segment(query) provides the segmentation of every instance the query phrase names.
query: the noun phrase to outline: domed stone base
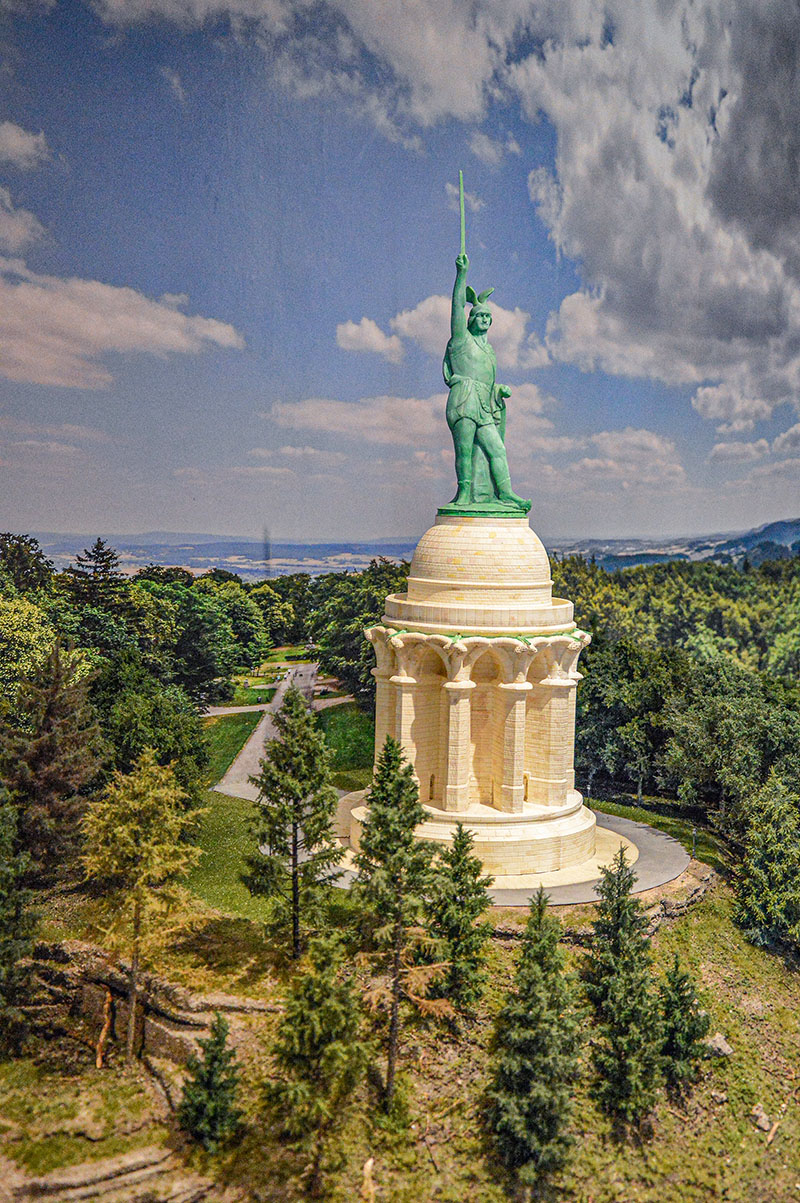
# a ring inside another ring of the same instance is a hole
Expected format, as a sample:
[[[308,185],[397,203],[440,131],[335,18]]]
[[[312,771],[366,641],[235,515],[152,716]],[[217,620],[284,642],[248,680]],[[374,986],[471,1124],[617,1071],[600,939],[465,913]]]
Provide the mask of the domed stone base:
[[[417,838],[443,844],[450,843],[457,821],[473,833],[475,854],[480,858],[486,871],[494,876],[527,876],[551,873],[586,862],[594,866],[596,820],[576,790],[570,790],[565,804],[557,807],[528,805],[519,813],[504,813],[491,806],[476,804],[457,815],[427,804],[424,808],[430,818],[416,830]],[[341,807],[350,811],[349,842],[353,850],[358,850],[362,828],[368,813],[364,802],[367,791],[359,791],[343,797]]]

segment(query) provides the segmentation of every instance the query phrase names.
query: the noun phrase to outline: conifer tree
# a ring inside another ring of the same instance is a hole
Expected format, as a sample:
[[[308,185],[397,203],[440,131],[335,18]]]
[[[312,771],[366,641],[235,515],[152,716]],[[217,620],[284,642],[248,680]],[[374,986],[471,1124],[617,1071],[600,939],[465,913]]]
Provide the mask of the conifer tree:
[[[178,1121],[181,1127],[208,1151],[212,1153],[236,1133],[242,1112],[236,1107],[239,1073],[235,1060],[235,1051],[227,1047],[229,1028],[226,1020],[216,1012],[212,1021],[210,1038],[198,1040],[203,1056],[192,1054],[187,1062],[188,1076],[184,1083],[178,1113]]]
[[[568,1131],[582,1038],[576,981],[565,972],[565,956],[559,945],[561,930],[559,921],[547,913],[547,897],[541,886],[531,905],[515,985],[497,1019],[493,1041],[493,1074],[488,1093],[488,1122],[503,1163],[523,1187],[538,1187],[564,1163],[571,1140]]]
[[[17,850],[17,810],[9,801],[7,792],[0,787],[0,1053],[7,1053],[17,1045],[24,1027],[19,1004],[24,997],[28,976],[27,970],[19,963],[31,953],[36,919],[31,907],[32,893],[25,886],[24,881],[28,865],[28,855]]]
[[[699,1007],[694,980],[682,969],[676,953],[673,963],[659,987],[659,996],[662,1032],[662,1069],[668,1089],[673,1095],[681,1095],[698,1078],[700,1062],[709,1054],[704,1041],[710,1026],[710,1016]]]
[[[639,903],[630,896],[635,876],[622,846],[608,869],[604,867],[598,891],[600,898],[592,945],[585,972],[586,991],[596,1016],[596,1039],[593,1043],[592,1060],[597,1075],[595,1094],[602,1109],[623,1124],[637,1125],[654,1106],[660,1084],[660,1057],[662,1040],[657,1000],[653,987],[650,949],[644,932],[645,922]]]
[[[365,1072],[367,1055],[360,1033],[361,1013],[359,998],[352,982],[343,972],[345,954],[341,942],[335,935],[315,938],[310,944],[308,956],[291,985],[274,1052],[279,1077],[267,1086],[267,1099],[286,1131],[308,1155],[307,1173],[311,1192],[315,1193],[319,1185],[324,1155],[331,1139],[344,1116],[347,1102]]]
[[[756,946],[800,948],[800,798],[787,788],[773,770],[767,780],[751,801],[743,858],[737,874],[734,917],[749,938]]]
[[[82,821],[85,845],[83,859],[85,875],[90,880],[105,884],[117,894],[119,901],[118,918],[130,926],[131,961],[126,1061],[133,1059],[142,942],[152,915],[169,901],[168,886],[186,873],[200,859],[200,850],[185,841],[196,817],[187,808],[187,798],[170,768],[158,765],[152,750],[146,748],[129,774],[117,772],[105,790],[91,799]]]
[[[415,828],[426,819],[410,764],[404,763],[400,745],[388,736],[379,757],[372,786],[367,797],[368,814],[362,830],[356,863],[358,868],[357,892],[375,926],[373,937],[386,962],[388,984],[385,989],[378,987],[372,996],[375,1002],[386,1003],[389,1017],[386,1048],[387,1064],[384,1101],[388,1111],[393,1102],[397,1061],[400,1039],[400,1005],[403,997],[431,1014],[452,1014],[452,1008],[441,999],[438,1004],[425,998],[431,984],[442,971],[442,965],[419,965],[414,962],[424,934],[420,926],[424,914],[432,851],[429,845],[415,839]]]
[[[338,796],[330,783],[330,750],[299,690],[290,686],[274,721],[278,736],[267,741],[259,775],[250,779],[259,788],[259,817],[256,823],[257,851],[248,859],[248,872],[244,880],[251,892],[275,899],[280,917],[287,914],[291,922],[292,958],[299,959],[303,945],[303,929],[316,920],[326,887],[340,875],[336,867],[344,854],[333,829]]]
[[[493,877],[483,875],[481,861],[474,853],[474,836],[461,823],[457,823],[451,844],[442,849],[432,875],[427,910],[427,926],[432,936],[442,942],[442,955],[448,964],[442,979],[436,983],[435,990],[450,999],[453,1004],[461,1008],[471,1007],[481,996],[485,975],[484,963],[486,946],[491,934],[491,924],[481,920],[492,903],[489,891]]]
[[[88,683],[80,677],[79,658],[56,643],[48,658],[31,679],[20,686],[14,712],[0,720],[0,776],[19,812],[19,842],[31,857],[31,871],[42,879],[67,870],[77,842],[79,818],[85,803],[79,792],[96,776],[102,764],[103,742],[95,716],[87,699]]]
[[[79,604],[102,610],[114,610],[119,608],[124,596],[124,578],[119,569],[120,560],[117,552],[98,537],[92,546],[76,557],[75,565],[66,570],[65,577],[74,601]]]

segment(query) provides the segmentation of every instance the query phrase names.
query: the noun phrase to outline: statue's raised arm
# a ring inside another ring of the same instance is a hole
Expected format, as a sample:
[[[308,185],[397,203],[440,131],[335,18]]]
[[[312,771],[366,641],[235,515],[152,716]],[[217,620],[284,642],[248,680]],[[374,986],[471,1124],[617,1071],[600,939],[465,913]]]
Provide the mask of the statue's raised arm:
[[[451,338],[455,339],[462,338],[467,334],[467,321],[465,309],[467,299],[466,294],[466,280],[469,267],[469,260],[466,252],[461,252],[456,259],[456,276],[452,295],[451,318]]]

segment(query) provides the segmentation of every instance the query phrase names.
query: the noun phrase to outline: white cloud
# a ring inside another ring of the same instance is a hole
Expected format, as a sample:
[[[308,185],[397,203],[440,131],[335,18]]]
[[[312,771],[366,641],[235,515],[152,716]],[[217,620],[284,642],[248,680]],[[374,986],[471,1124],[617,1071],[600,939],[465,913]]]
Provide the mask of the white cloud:
[[[584,488],[611,484],[626,489],[655,486],[666,488],[682,485],[685,479],[685,472],[677,457],[675,445],[671,439],[650,430],[627,427],[621,430],[597,432],[587,440],[599,454],[586,457],[569,467],[570,478]]]
[[[768,453],[770,448],[767,440],[763,438],[752,442],[718,442],[712,448],[708,456],[709,460],[736,463],[748,462],[762,458]]]
[[[510,311],[495,303],[493,297],[491,305],[493,318],[490,336],[490,341],[496,352],[499,367],[509,369],[530,369],[543,366],[550,360],[547,351],[534,332],[527,332],[530,315],[518,307]],[[438,357],[442,356],[449,338],[451,301],[447,296],[433,295],[424,299],[413,309],[403,311],[391,319],[390,326],[401,336],[416,342],[424,350]]]
[[[285,445],[278,448],[253,448],[247,453],[255,457],[265,459],[283,458],[295,463],[302,464],[308,467],[338,467],[346,461],[346,456],[342,453],[326,449],[322,449],[307,445],[301,446]]]
[[[168,85],[173,95],[180,105],[185,108],[187,103],[187,98],[185,89],[180,74],[175,70],[163,64],[159,69],[161,75]]]
[[[755,422],[770,417],[773,407],[770,403],[760,398],[743,395],[739,389],[732,384],[723,384],[715,386],[698,388],[692,399],[692,407],[703,417],[711,420],[724,422],[724,427],[718,427],[723,433],[734,433],[752,429]]]
[[[15,207],[9,190],[0,185],[0,249],[16,254],[45,234],[44,229],[34,214],[24,209]]]
[[[50,151],[43,131],[35,135],[12,122],[6,120],[0,123],[0,163],[7,164],[22,170],[34,168],[49,157]]]
[[[21,260],[0,259],[0,374],[15,381],[62,387],[101,388],[111,383],[112,375],[102,358],[111,353],[194,354],[212,347],[240,349],[245,345],[242,336],[228,323],[184,313],[173,306],[157,302],[130,288],[107,285],[97,281],[39,275],[29,270]]]
[[[276,402],[265,416],[284,428],[345,436],[354,441],[403,446],[429,444],[434,440],[441,441],[445,427],[446,394],[437,394],[426,399],[398,397],[385,395],[365,398],[353,402],[312,398],[294,402]]]
[[[800,423],[797,423],[776,437],[772,445],[772,450],[778,454],[782,454],[800,449]]]
[[[58,439],[70,439],[80,442],[86,442],[98,444],[111,443],[112,439],[105,431],[76,424],[66,423],[39,425],[7,415],[0,414],[0,437],[6,432],[13,435],[30,436],[45,436]]]
[[[449,181],[445,185],[445,189],[448,201],[448,205],[450,209],[456,212],[460,212],[460,192],[458,187]],[[485,207],[485,201],[474,193],[470,192],[465,189],[464,194],[465,207],[475,214]]]
[[[385,334],[373,319],[365,316],[357,323],[349,320],[336,326],[336,341],[340,348],[350,351],[372,352],[382,356],[392,363],[399,363],[403,356],[404,350],[402,342],[396,334],[390,335]]]
[[[480,160],[489,167],[495,168],[499,166],[507,154],[521,155],[521,149],[516,139],[509,133],[504,140],[493,138],[481,130],[474,130],[470,136],[468,145],[471,152]]]

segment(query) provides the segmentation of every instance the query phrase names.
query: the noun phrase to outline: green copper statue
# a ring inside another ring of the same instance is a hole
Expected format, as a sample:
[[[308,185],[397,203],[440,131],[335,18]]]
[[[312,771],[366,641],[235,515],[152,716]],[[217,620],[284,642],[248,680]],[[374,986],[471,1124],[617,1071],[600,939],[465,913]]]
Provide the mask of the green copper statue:
[[[463,178],[460,172],[461,250],[456,260],[456,278],[452,296],[451,333],[443,363],[443,376],[449,390],[446,418],[454,440],[457,493],[450,505],[441,508],[442,513],[523,515],[528,512],[532,503],[519,497],[512,490],[505,446],[506,399],[512,394],[510,388],[496,383],[496,356],[487,338],[493,315],[486,301],[494,290],[489,289],[477,295],[466,283],[469,261],[465,248]],[[467,302],[471,304],[469,317],[464,313]]]

